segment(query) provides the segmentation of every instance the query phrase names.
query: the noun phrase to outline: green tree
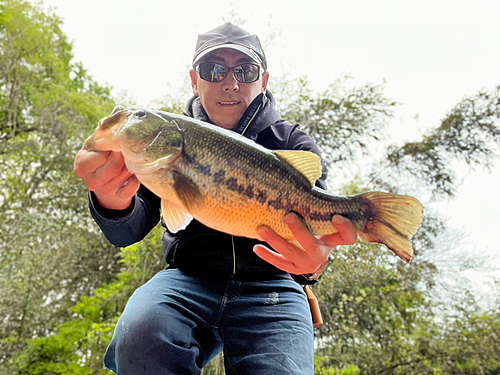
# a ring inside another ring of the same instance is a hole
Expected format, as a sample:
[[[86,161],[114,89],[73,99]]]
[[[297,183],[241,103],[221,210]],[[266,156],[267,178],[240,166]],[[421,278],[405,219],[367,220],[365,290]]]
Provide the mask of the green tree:
[[[326,323],[318,332],[318,361],[322,367],[316,372],[329,371],[333,374],[351,371],[361,374],[405,374],[438,373],[471,374],[476,373],[491,374],[499,372],[500,351],[494,341],[498,331],[498,311],[482,312],[469,290],[460,291],[458,302],[450,307],[450,296],[440,299],[440,289],[447,286],[439,280],[442,274],[435,261],[446,248],[443,244],[447,231],[446,225],[427,210],[422,227],[413,241],[416,257],[407,265],[394,259],[393,255],[376,245],[361,242],[353,246],[344,247],[335,252],[333,264],[315,288],[322,303]],[[418,141],[406,143],[401,146],[389,145],[387,153],[362,175],[358,175],[356,183],[346,185],[343,194],[351,194],[370,189],[381,189],[398,192],[403,180],[406,194],[410,189],[422,197],[452,197],[458,184],[456,176],[452,168],[453,162],[463,161],[473,166],[491,166],[500,142],[500,90],[482,92],[465,99],[456,105],[437,128],[431,130]],[[454,261],[457,266],[466,266],[469,259],[465,257]],[[318,96],[317,102],[323,97],[333,94]]]
[[[59,18],[37,6],[21,0],[1,0],[0,5],[0,314],[0,373],[13,374],[8,365],[11,354],[25,347],[27,339],[50,334],[54,326],[67,320],[72,314],[69,310],[76,300],[115,275],[119,268],[116,258],[117,249],[109,244],[98,231],[88,214],[85,188],[74,174],[72,168],[75,153],[100,118],[114,107],[108,89],[93,82],[80,64],[73,62],[72,47],[61,30]]]
[[[11,367],[16,369],[15,373],[20,375],[55,374],[75,375],[110,374],[103,366],[103,357],[117,321],[125,306],[127,300],[136,289],[147,281],[157,272],[164,267],[164,260],[160,250],[162,230],[159,225],[141,242],[120,250],[120,258],[121,270],[115,279],[93,290],[91,296],[81,296],[79,301],[71,308],[73,316],[55,328],[52,335],[28,340],[25,348],[12,358]]]

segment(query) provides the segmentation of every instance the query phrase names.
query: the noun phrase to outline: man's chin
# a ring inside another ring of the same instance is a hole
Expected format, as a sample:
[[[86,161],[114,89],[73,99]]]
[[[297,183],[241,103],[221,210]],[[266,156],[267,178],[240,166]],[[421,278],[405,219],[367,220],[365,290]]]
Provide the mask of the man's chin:
[[[219,127],[229,130],[233,130],[235,127],[237,123],[237,122],[235,123],[220,123],[222,124],[215,123],[213,123]]]
[[[211,118],[214,124],[218,126],[223,128],[232,130],[235,127],[242,115],[241,111],[231,111],[227,110],[229,111],[221,111],[223,115],[219,119],[215,118],[214,120],[211,116]]]

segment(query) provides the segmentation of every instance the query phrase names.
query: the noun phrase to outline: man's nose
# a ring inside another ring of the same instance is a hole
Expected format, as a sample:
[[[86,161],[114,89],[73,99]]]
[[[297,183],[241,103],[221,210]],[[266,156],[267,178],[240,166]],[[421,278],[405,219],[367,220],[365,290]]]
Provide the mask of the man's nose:
[[[238,91],[239,89],[239,83],[236,79],[234,75],[234,72],[231,70],[223,81],[223,90],[226,91]]]

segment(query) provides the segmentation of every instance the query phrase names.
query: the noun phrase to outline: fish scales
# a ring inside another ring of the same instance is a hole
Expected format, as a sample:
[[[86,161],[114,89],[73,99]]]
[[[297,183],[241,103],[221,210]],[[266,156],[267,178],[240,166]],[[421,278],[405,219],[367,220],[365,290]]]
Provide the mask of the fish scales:
[[[294,237],[283,220],[288,212],[296,212],[315,235],[335,233],[331,220],[335,214],[340,214],[352,220],[358,230],[358,235],[367,241],[382,243],[404,260],[409,261],[412,255],[411,238],[420,224],[423,210],[422,206],[415,198],[380,192],[369,192],[355,196],[335,196],[313,186],[321,174],[320,158],[310,152],[290,151],[271,151],[233,132],[183,116],[140,108],[116,108],[111,115],[101,121],[93,137],[88,143],[91,150],[120,150],[130,171],[135,174],[142,183],[162,199],[162,213],[168,228],[174,232],[185,224],[187,213],[206,225],[218,230],[238,236],[258,238],[256,230],[259,225],[267,225],[281,236],[294,243]]]
[[[185,142],[182,165],[183,173],[197,183],[206,194],[204,213],[191,213],[201,217],[201,221],[206,224],[218,223],[215,229],[227,231],[235,235],[256,238],[256,228],[260,225],[268,225],[285,238],[293,240],[293,236],[284,222],[284,215],[289,212],[295,212],[302,216],[314,234],[324,234],[336,232],[330,221],[334,214],[331,210],[332,197],[312,190],[310,182],[292,167],[270,153],[256,152],[255,147],[234,139],[226,139],[224,134],[214,132],[210,129],[194,125],[190,122],[178,123],[185,135]],[[338,213],[348,214],[357,207],[351,207],[347,204],[342,205],[340,199]],[[363,216],[348,215],[359,221]]]

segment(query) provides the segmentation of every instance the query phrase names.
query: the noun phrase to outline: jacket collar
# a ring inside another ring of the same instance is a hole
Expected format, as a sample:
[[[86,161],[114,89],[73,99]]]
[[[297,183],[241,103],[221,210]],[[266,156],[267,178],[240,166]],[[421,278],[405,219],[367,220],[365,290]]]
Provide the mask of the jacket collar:
[[[271,93],[267,90],[265,94],[262,93],[257,96],[248,107],[243,114],[238,123],[233,130],[237,133],[242,134],[246,137],[251,139],[255,139],[258,133],[262,132],[266,128],[273,124],[280,119],[280,116],[274,107],[275,102]],[[206,122],[212,123],[201,104],[198,96],[193,96],[187,103],[184,115]]]

